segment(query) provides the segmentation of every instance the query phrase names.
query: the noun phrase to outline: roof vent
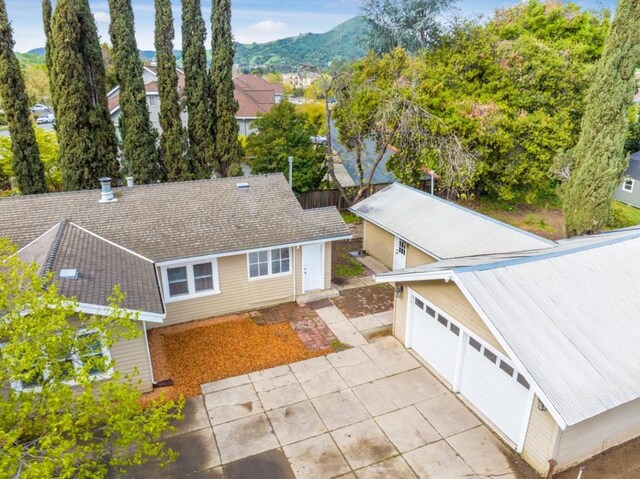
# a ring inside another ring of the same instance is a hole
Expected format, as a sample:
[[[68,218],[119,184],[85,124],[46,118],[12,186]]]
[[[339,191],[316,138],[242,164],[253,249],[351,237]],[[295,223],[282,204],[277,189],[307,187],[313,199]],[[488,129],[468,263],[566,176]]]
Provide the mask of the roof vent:
[[[236,183],[236,189],[248,189],[250,186],[248,182],[240,182]]]
[[[79,277],[79,273],[78,269],[61,269],[59,274],[60,278],[75,280]]]
[[[127,183],[127,187],[132,188],[130,187],[134,187],[134,177],[132,176],[127,176],[126,179]]]
[[[113,193],[111,185],[111,178],[107,177],[101,177],[99,179],[101,186],[101,196],[100,203],[106,203],[113,202],[117,201]]]

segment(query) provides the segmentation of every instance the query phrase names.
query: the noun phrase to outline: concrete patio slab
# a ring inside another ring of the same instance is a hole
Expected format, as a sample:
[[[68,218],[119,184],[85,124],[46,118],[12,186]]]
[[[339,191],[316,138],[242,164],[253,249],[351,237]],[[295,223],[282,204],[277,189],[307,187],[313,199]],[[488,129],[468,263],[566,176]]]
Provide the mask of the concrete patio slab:
[[[362,346],[368,343],[367,341],[358,330],[349,320],[345,320],[328,324],[328,326],[338,339],[341,342],[352,347]]]
[[[267,415],[280,444],[286,445],[325,433],[327,430],[319,416],[310,401],[306,401],[288,406],[268,412]]]
[[[246,479],[250,478],[271,479],[296,479],[285,455],[280,449],[275,449],[233,462],[224,466],[224,479]]]
[[[352,391],[348,390],[340,391],[316,398],[311,400],[319,415],[328,429],[333,430],[347,426],[364,420],[370,418],[369,414],[356,397]]]
[[[459,479],[473,477],[475,474],[455,451],[444,441],[438,441],[438,442],[430,444],[404,454],[404,458],[414,471],[421,477],[435,479]]]
[[[396,374],[420,367],[420,364],[395,338],[388,336],[374,343],[364,346],[361,348],[367,355],[385,374],[390,375]]]
[[[265,413],[260,414],[237,420],[213,427],[213,431],[220,451],[221,461],[224,464],[280,447]]]
[[[329,434],[324,434],[287,446],[283,447],[284,452],[288,459],[295,474],[297,479],[327,479],[346,474],[350,472],[350,468],[341,452]]]
[[[352,468],[357,469],[375,463],[380,462],[398,453],[396,449],[384,434],[373,419],[371,419],[351,425],[330,433]]]
[[[256,375],[256,379],[252,380],[255,389],[257,393],[265,392],[280,388],[294,384],[297,384],[297,380],[289,368],[282,370],[282,373],[276,376],[257,379],[260,377]]]
[[[393,310],[388,311],[379,313],[375,313],[375,317],[384,325],[392,325],[393,321]]]
[[[240,375],[221,380],[208,383],[202,385],[201,388],[203,394],[207,394],[218,391],[247,384],[251,382],[248,375]]]
[[[439,433],[444,438],[457,434],[476,427],[481,424],[480,420],[463,404],[449,392],[445,393],[416,404],[416,408],[428,419],[430,423]]]
[[[389,390],[394,391],[394,402],[398,408],[404,407],[421,402],[428,398],[443,394],[447,391],[443,385],[432,375],[425,369],[419,368],[381,379],[381,381]]]
[[[296,381],[295,383],[278,388],[263,392],[259,392],[258,396],[262,404],[265,411],[276,409],[302,401],[307,400],[307,396],[301,386]]]
[[[400,455],[376,464],[374,464],[359,470],[355,473],[358,479],[403,479],[416,478],[416,476],[404,459]]]
[[[288,365],[279,366],[251,373],[248,375],[250,379],[253,383],[258,383],[261,381],[276,378],[282,376],[287,376],[291,371]]]
[[[347,385],[337,372],[331,365],[325,357],[320,357],[293,364],[290,366],[303,389],[309,398],[317,397],[348,388]]]
[[[203,471],[199,471],[195,473],[183,477],[190,479],[225,479],[222,466],[218,466],[218,467],[210,469]]]
[[[375,418],[375,421],[398,450],[403,453],[437,441],[442,439],[435,429],[429,424],[415,407],[409,405],[409,407],[395,411],[389,413]]]
[[[254,389],[252,384],[246,384],[244,385],[218,391],[208,394],[204,396],[205,405],[212,425],[216,425],[253,415],[263,412],[263,408]]]
[[[163,468],[156,468],[148,465],[140,466],[142,474],[137,473],[130,477],[145,477],[157,479],[171,479],[189,474],[207,470],[215,467],[221,464],[215,439],[210,428],[207,428],[170,438],[165,441],[166,446],[174,450],[181,451],[175,462],[169,464]]]
[[[347,318],[342,312],[339,308],[332,304],[331,306],[317,309],[316,312],[321,319],[324,320],[327,325],[330,325],[337,322],[341,322],[347,320]]]
[[[354,386],[379,379],[385,376],[384,372],[365,354],[361,348],[354,349],[332,354],[326,357],[349,386]]]
[[[360,331],[363,331],[379,327],[383,325],[374,313],[356,318],[350,320],[353,325]]]
[[[185,419],[175,422],[176,431],[164,434],[162,438],[167,438],[180,435],[191,432],[210,427],[210,423],[208,413],[205,407],[203,397],[195,397],[186,400],[182,413]]]
[[[394,392],[387,387],[386,383],[381,382],[381,379],[370,383],[366,383],[352,388],[352,390],[369,413],[373,416],[381,415],[398,409],[394,401]]]
[[[456,435],[449,437],[447,441],[473,470],[478,474],[490,476],[498,476],[506,473],[511,470],[509,462],[506,458],[507,450],[493,435],[486,426],[482,425]]]

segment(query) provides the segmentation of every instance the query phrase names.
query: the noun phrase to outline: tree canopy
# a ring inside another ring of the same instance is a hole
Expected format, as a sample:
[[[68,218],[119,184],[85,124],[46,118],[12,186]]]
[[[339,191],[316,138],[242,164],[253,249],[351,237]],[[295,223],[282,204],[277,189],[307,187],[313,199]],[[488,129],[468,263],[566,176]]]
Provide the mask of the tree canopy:
[[[294,105],[285,100],[276,105],[266,114],[254,121],[252,125],[257,131],[247,137],[246,153],[250,160],[251,169],[255,173],[265,173],[282,172],[288,177],[289,166],[288,157],[293,156],[293,190],[298,193],[309,191],[318,188],[326,172],[324,161],[326,148],[320,146],[316,148],[312,145],[310,137],[314,134],[314,129],[305,114],[297,112]]]
[[[113,294],[110,314],[106,316],[91,316],[77,313],[77,301],[61,296],[49,275],[41,276],[38,264],[26,265],[16,257],[14,248],[5,239],[0,239],[0,309],[4,315],[0,325],[1,350],[0,359],[0,384],[13,386],[3,389],[3,398],[0,402],[0,476],[39,479],[47,477],[74,478],[105,478],[108,471],[144,463],[153,458],[162,463],[173,458],[174,454],[159,440],[162,433],[171,428],[170,422],[177,418],[182,404],[157,400],[143,406],[134,380],[113,371],[113,360],[100,352],[122,339],[132,339],[140,334],[135,315],[119,308],[124,295],[116,288]],[[100,379],[111,375],[109,381]]]

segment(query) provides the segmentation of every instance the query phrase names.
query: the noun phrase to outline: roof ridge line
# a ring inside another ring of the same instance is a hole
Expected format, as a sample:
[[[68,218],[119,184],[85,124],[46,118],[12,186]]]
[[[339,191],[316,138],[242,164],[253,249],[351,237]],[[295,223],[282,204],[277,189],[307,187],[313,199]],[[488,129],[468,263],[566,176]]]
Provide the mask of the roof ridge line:
[[[517,265],[559,257],[567,255],[604,247],[635,239],[640,238],[640,231],[635,234],[619,238],[613,238],[602,242],[589,244],[566,249],[558,250],[559,247],[541,250],[541,254],[535,255],[520,256],[513,258],[503,260],[493,263],[479,265],[455,267],[450,270],[454,273],[462,273],[484,271],[501,268],[513,265]]]
[[[50,248],[45,261],[43,270],[41,274],[43,276],[49,273],[53,270],[53,266],[55,262],[66,227],[69,221],[65,219],[59,223],[59,228],[56,234],[56,236]]]

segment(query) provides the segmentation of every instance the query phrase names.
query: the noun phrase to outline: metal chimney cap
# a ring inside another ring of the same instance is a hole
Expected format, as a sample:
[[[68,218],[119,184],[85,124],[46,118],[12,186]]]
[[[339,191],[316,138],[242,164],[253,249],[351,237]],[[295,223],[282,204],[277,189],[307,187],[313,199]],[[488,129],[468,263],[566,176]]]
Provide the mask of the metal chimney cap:
[[[101,184],[101,199],[98,201],[101,203],[108,203],[117,201],[113,193],[111,183],[111,178],[107,177],[100,177],[99,180]]]
[[[126,179],[127,183],[127,187],[134,187],[135,183],[134,182],[134,177],[132,176],[127,176]]]

